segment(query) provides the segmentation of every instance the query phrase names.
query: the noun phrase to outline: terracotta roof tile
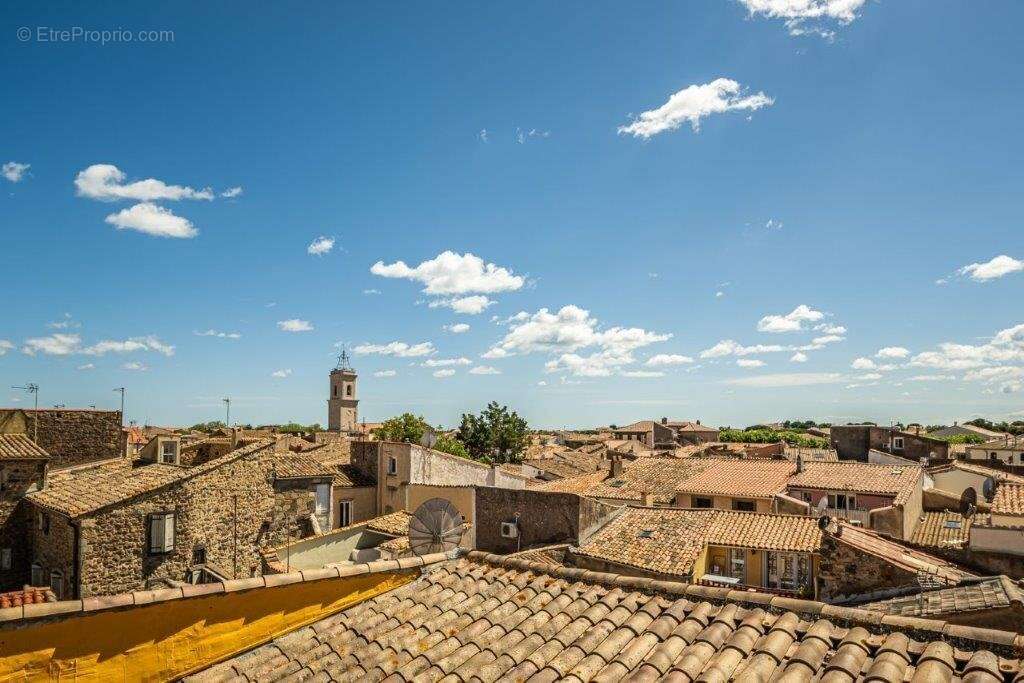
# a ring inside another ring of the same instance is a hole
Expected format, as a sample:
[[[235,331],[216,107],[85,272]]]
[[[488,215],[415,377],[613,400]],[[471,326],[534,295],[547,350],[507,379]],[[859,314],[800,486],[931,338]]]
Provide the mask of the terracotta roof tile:
[[[538,490],[576,494],[596,498],[627,501],[641,501],[644,492],[653,494],[656,503],[670,503],[674,501],[676,489],[685,481],[708,466],[708,460],[653,457],[624,462],[621,474],[615,477],[610,476],[609,470],[605,468],[590,474],[548,482],[533,487]]]
[[[408,534],[409,521],[412,515],[404,511],[400,511],[374,518],[363,522],[369,530],[397,536],[402,536]]]
[[[719,459],[707,459],[707,468],[686,480],[679,487],[677,491],[687,493],[729,496],[739,496],[749,498],[769,498],[785,490],[789,479],[796,471],[796,464],[787,460],[759,460]]]
[[[881,624],[880,613],[750,593],[716,591],[674,582],[661,582],[561,568],[517,559],[472,553],[465,559],[432,565],[417,581],[362,602],[190,676],[185,681],[263,680],[430,680],[473,681],[533,680],[537,681],[774,680],[958,680],[970,673],[980,680],[1011,680],[1022,670],[1014,634],[929,622],[930,627]]]
[[[911,543],[922,546],[930,546],[942,548],[961,548],[965,546],[969,538],[969,531],[974,518],[965,517],[954,511],[932,511],[923,513],[920,519],[911,539]]]
[[[269,447],[273,442],[264,441],[234,451],[196,467],[184,468],[171,465],[153,464],[133,469],[98,467],[72,471],[51,477],[45,489],[28,494],[26,498],[36,505],[74,518],[95,512],[101,509],[189,478],[201,475],[236,459]]]
[[[789,487],[894,495],[894,504],[903,504],[917,486],[922,476],[922,468],[917,466],[895,465],[885,465],[846,461],[839,462],[811,462],[805,463],[803,472],[794,475],[789,482]]]
[[[864,528],[842,523],[842,532],[836,540],[861,552],[867,553],[908,571],[928,574],[947,584],[956,584],[975,575],[942,558],[914,549]]]
[[[49,454],[30,439],[27,435],[19,434],[0,434],[0,460],[49,459]]]
[[[996,491],[995,496],[992,502],[992,514],[1019,515],[1024,515],[1024,484],[1012,482],[1003,482],[998,485]]]

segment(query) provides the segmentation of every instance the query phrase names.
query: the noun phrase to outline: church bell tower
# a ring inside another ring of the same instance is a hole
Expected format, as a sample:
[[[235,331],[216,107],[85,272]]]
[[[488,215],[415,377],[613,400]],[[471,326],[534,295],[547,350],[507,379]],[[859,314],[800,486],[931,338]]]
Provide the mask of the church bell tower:
[[[330,373],[330,378],[328,406],[328,430],[336,432],[351,432],[355,430],[358,422],[358,400],[356,392],[357,373],[350,365],[347,353],[343,350],[339,357],[337,365]]]

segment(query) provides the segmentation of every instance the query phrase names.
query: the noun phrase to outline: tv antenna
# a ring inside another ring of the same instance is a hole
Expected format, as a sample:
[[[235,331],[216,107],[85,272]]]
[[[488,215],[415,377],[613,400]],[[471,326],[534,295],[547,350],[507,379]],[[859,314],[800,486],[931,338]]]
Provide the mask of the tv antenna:
[[[38,401],[39,385],[35,383],[30,382],[23,386],[12,386],[13,389],[19,389],[34,395],[34,430],[33,441],[38,442]]]
[[[125,387],[120,387],[113,389],[114,392],[120,392],[121,398],[121,419],[122,427],[124,424],[124,415],[125,393]]]
[[[228,397],[226,397],[221,400],[225,404],[226,410],[226,418],[225,425],[230,427],[230,409],[231,399]]]

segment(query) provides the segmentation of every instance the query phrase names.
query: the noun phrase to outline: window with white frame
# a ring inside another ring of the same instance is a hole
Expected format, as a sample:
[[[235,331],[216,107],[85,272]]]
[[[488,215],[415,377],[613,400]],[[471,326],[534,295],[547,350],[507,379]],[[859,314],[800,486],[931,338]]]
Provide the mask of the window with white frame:
[[[397,468],[398,464],[397,462],[397,458],[393,457],[389,457],[388,464],[388,469],[387,471],[389,475],[397,475]]]
[[[828,496],[828,507],[830,508],[843,510],[856,509],[856,497],[851,494],[830,494]]]
[[[151,514],[149,520],[149,541],[148,545],[150,554],[164,554],[173,552],[175,545],[175,514],[171,512]]]
[[[161,443],[160,462],[166,464],[178,464],[178,441],[169,440]]]
[[[904,449],[904,437],[893,437],[893,450],[900,450]]]
[[[343,527],[349,526],[352,522],[352,509],[353,501],[349,500],[344,500],[339,503],[339,511],[338,526]]]

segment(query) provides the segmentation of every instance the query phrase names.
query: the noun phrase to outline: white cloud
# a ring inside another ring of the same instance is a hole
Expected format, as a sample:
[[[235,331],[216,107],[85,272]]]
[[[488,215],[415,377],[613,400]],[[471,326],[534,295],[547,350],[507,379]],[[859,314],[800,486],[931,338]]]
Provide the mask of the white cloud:
[[[132,371],[144,371],[149,370],[147,366],[141,363],[134,361],[124,363],[121,367],[122,369]]]
[[[307,248],[307,253],[311,255],[323,255],[329,253],[333,248],[335,244],[335,238],[332,237],[320,236],[310,243]]]
[[[740,367],[752,368],[757,367],[762,367],[766,364],[762,361],[757,359],[741,359],[736,360],[736,365]]]
[[[155,351],[167,356],[172,356],[176,347],[166,344],[153,335],[143,337],[134,337],[124,341],[104,340],[87,347],[82,347],[80,335],[57,333],[46,337],[30,338],[25,341],[22,351],[30,356],[40,352],[46,355],[64,355],[79,354],[99,356],[109,353],[127,353],[139,351]]]
[[[906,358],[910,354],[909,350],[903,347],[893,346],[895,347],[885,347],[880,349],[874,356],[878,358],[895,359]]]
[[[186,186],[168,185],[156,179],[148,179],[125,184],[126,174],[113,165],[107,164],[95,164],[78,173],[74,182],[78,195],[96,200],[113,201],[125,199],[147,202],[158,200],[170,200],[174,201],[183,199],[212,200],[214,196],[212,190],[208,188],[198,191]]]
[[[198,231],[188,219],[176,215],[170,210],[148,202],[143,202],[109,215],[105,218],[105,222],[115,226],[118,230],[129,229],[155,236],[173,238],[191,238],[198,235]]]
[[[623,371],[619,374],[624,377],[635,378],[652,378],[663,377],[666,373],[659,371],[633,370],[631,371]]]
[[[76,367],[78,368],[76,369],[82,371],[94,369],[95,365],[92,363],[87,363]]]
[[[864,370],[873,369],[877,366],[874,361],[865,357],[857,357],[851,364],[851,368],[857,370]]]
[[[397,374],[395,370],[382,370],[374,372],[374,377],[380,378],[384,378],[393,377]]]
[[[997,332],[988,343],[975,345],[946,342],[938,345],[938,350],[918,353],[910,360],[912,366],[936,368],[942,370],[963,370],[1014,362],[1024,361],[1024,323]]]
[[[466,332],[470,330],[470,325],[463,323],[457,323],[455,324],[444,325],[442,329],[453,334],[461,334]]]
[[[402,357],[419,357],[434,354],[436,350],[431,342],[424,342],[411,345],[404,342],[399,342],[395,341],[384,345],[362,344],[357,346],[352,350],[359,355],[380,355]]]
[[[760,345],[744,346],[735,341],[730,339],[726,339],[719,342],[710,348],[703,350],[700,354],[700,358],[716,358],[729,356],[731,355],[742,356],[758,354],[780,352],[792,349],[789,347],[778,345]]]
[[[769,231],[777,231],[783,229],[783,223],[770,218],[765,224],[765,228]]]
[[[830,323],[819,323],[812,328],[816,331],[820,331],[826,335],[846,335],[847,329],[843,326]]]
[[[412,269],[401,260],[389,265],[379,261],[371,267],[371,273],[382,277],[406,279],[419,282],[425,285],[423,292],[431,295],[488,294],[518,290],[526,283],[523,277],[515,275],[509,270],[491,263],[486,263],[480,258],[470,253],[460,254],[450,251],[445,251],[433,259],[424,261]]]
[[[283,331],[296,333],[297,332],[302,332],[313,331],[314,327],[311,322],[299,319],[289,319],[276,322],[279,329]]]
[[[365,289],[361,292],[365,295],[380,295],[382,291],[375,289]]]
[[[441,370],[437,370],[432,373],[435,378],[447,378],[452,376],[455,374],[455,370],[451,369],[443,369]]]
[[[489,142],[488,133],[487,129],[484,128],[479,131],[478,135],[478,139],[485,143]]]
[[[457,357],[459,358],[436,359],[427,359],[422,365],[425,367],[438,367],[471,365],[473,363],[470,359],[463,357]]]
[[[201,336],[231,339],[237,339],[241,338],[241,334],[234,332],[226,332],[209,329],[204,331],[194,331],[195,336]]]
[[[722,291],[718,291],[715,293],[715,297],[718,298],[724,297],[725,293]]]
[[[583,356],[573,353],[564,354],[545,363],[546,372],[568,371],[577,376],[592,377],[606,377],[612,375],[614,370],[622,366],[631,364],[635,361],[629,353],[620,353],[609,351],[605,351]]]
[[[694,362],[693,358],[688,356],[676,354],[658,354],[653,356],[646,361],[645,365],[650,366],[664,366],[690,364]]]
[[[474,295],[465,297],[437,299],[429,303],[429,308],[447,307],[458,313],[472,315],[480,314],[490,306],[497,302],[483,295]]]
[[[271,373],[271,376],[275,378],[285,378],[289,377],[292,373],[292,369],[280,369]]]
[[[858,12],[868,0],[739,0],[746,8],[751,16],[758,15],[766,18],[783,20],[791,35],[796,36],[810,34],[815,34],[830,40],[834,37],[835,31],[831,27],[849,24],[857,18]]]
[[[5,178],[12,183],[16,183],[21,181],[31,165],[10,161],[2,165],[2,173]]]
[[[8,340],[0,339],[0,356],[4,355],[10,350],[15,348],[14,344]]]
[[[495,347],[488,350],[488,351],[481,355],[481,358],[488,359],[499,359],[508,357],[511,354],[499,347]]]
[[[817,321],[824,317],[824,313],[812,309],[805,305],[801,304],[788,314],[782,315],[768,315],[762,318],[757,325],[757,330],[761,332],[776,333],[796,332],[804,329],[803,323]]]
[[[469,373],[475,375],[495,375],[502,374],[500,370],[492,366],[482,365],[477,366],[469,370]]]
[[[47,323],[47,327],[54,329],[62,329],[77,328],[82,327],[80,323],[74,321],[70,313],[64,313],[62,319],[54,322]]]
[[[804,353],[798,351],[791,356],[790,360],[791,362],[802,363],[806,362],[808,360],[808,356]]]
[[[739,110],[753,111],[773,104],[774,100],[761,92],[751,95],[742,95],[742,87],[738,82],[725,78],[719,78],[709,83],[691,85],[671,95],[666,103],[659,108],[641,113],[639,117],[630,124],[618,128],[618,134],[627,134],[646,139],[663,132],[677,129],[684,123],[688,122],[694,131],[699,131],[701,119],[713,114]]]
[[[858,379],[863,380],[877,380],[882,378],[884,376],[880,373],[876,372],[867,373],[858,377]]]
[[[229,199],[236,198],[243,194],[243,188],[239,186],[229,188],[221,193],[220,197]]]
[[[1015,259],[1006,255],[1000,255],[984,263],[973,263],[959,269],[957,273],[962,276],[967,276],[976,281],[983,282],[999,278],[1012,273],[1024,270],[1024,261]]]
[[[531,315],[517,315],[508,332],[498,344],[485,354],[484,358],[496,358],[519,354],[539,353],[568,353],[587,347],[597,346],[612,356],[620,356],[636,349],[671,338],[672,334],[660,334],[639,328],[613,327],[603,331],[598,329],[598,321],[590,315],[589,311],[573,305],[566,305],[554,314],[543,308]]]
[[[782,373],[780,374],[757,375],[726,380],[727,384],[749,387],[772,388],[791,387],[838,383],[844,379],[840,373]]]
[[[547,386],[547,382],[543,380],[537,382],[537,386],[542,387],[543,387]]]
[[[831,334],[813,338],[810,344],[798,347],[797,350],[805,351],[810,350],[819,350],[828,344],[844,341],[844,337],[837,334]]]
[[[956,379],[955,375],[941,374],[927,374],[923,375],[918,375],[908,378],[908,381],[920,382],[939,381],[951,381]]]

